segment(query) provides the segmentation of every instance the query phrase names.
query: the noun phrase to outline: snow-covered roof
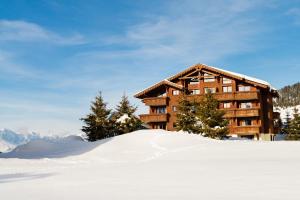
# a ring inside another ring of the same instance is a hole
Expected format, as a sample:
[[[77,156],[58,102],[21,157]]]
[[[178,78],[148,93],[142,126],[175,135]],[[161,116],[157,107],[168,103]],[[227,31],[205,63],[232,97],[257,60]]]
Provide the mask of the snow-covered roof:
[[[172,82],[166,79],[162,80],[164,81],[159,82],[152,86],[151,86],[144,90],[137,93],[138,94],[133,95],[137,98],[145,94],[150,91],[159,87],[163,85],[168,85],[175,88],[180,89],[184,88],[183,87],[183,86]]]
[[[201,70],[199,69],[204,69],[217,72],[218,73],[231,77],[241,80],[245,81],[251,84],[256,84],[264,88],[268,88],[272,91],[277,91],[277,89],[275,88],[269,83],[263,80],[258,79],[253,77],[238,73],[222,69],[204,64],[196,64],[179,73],[153,85],[142,91],[138,93],[134,96],[138,98],[150,91],[162,85],[166,84],[173,87],[180,89],[184,86],[177,84],[173,82],[171,82],[178,78],[179,78],[196,69]]]

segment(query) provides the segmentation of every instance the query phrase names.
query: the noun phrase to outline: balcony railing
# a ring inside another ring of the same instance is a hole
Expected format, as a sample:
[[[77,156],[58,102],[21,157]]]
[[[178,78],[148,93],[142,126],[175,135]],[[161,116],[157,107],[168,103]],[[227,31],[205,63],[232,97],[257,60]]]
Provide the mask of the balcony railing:
[[[142,121],[146,123],[155,122],[167,122],[168,120],[168,115],[166,114],[144,114],[140,115],[141,122]]]
[[[261,133],[260,132],[260,127],[262,126],[232,126],[234,127],[230,127],[230,134],[246,135],[257,134]]]
[[[162,106],[167,105],[167,97],[155,97],[153,98],[144,98],[143,101],[145,104],[145,105],[150,106]]]
[[[214,93],[214,97],[220,101],[240,100],[255,100],[259,99],[259,93],[255,91],[249,91],[247,92],[241,92],[223,93]],[[199,95],[190,95],[189,94],[188,99],[192,99],[198,96],[203,96],[203,94]]]
[[[234,109],[222,109],[225,113],[224,117],[226,118],[243,117],[255,117],[260,116],[260,112],[259,108],[253,108],[245,109],[238,108]]]
[[[217,99],[222,101],[223,100],[254,100],[259,98],[259,93],[255,91],[250,91],[248,92],[242,92],[226,93],[219,93],[215,94],[215,96]]]

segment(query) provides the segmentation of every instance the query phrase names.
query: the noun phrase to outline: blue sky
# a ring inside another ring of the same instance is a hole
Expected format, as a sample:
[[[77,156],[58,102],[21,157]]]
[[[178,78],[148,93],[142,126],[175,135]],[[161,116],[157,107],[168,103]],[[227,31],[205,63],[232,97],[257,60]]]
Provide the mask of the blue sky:
[[[278,88],[299,81],[300,67],[300,1],[254,0],[250,1],[236,0],[205,1],[201,0],[135,0],[117,0],[113,1],[79,0],[70,1],[46,0],[35,1],[15,0],[2,0],[0,4],[0,128],[8,128],[18,131],[34,130],[44,134],[55,134],[78,133],[82,124],[78,119],[89,112],[89,104],[100,89],[110,107],[114,107],[124,92],[131,98],[131,102],[139,106],[139,112],[146,111],[141,103],[132,97],[134,93],[152,84],[178,72],[193,64],[202,63],[245,74],[266,80]]]

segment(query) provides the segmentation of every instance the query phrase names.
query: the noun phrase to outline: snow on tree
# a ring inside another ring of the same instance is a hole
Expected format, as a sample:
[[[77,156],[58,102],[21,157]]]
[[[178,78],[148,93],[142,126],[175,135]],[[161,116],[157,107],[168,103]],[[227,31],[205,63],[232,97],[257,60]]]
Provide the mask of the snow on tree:
[[[85,124],[86,125],[82,127],[82,131],[85,132],[87,137],[89,141],[95,141],[101,139],[107,138],[111,136],[112,128],[109,118],[111,111],[112,110],[107,109],[107,105],[104,101],[101,93],[101,91],[97,97],[96,95],[95,101],[92,102],[90,110],[92,112],[85,117],[81,119]]]
[[[286,138],[288,140],[300,140],[300,116],[298,112],[298,109],[295,109],[294,114],[295,112],[294,117],[294,119],[290,121],[289,125],[286,130],[288,134]]]
[[[138,108],[132,105],[131,105],[129,101],[127,96],[124,94],[116,108],[116,111],[112,114],[111,119],[112,124],[113,122],[114,128],[114,133],[115,135],[119,135],[131,132],[137,130],[141,129],[142,122],[141,122],[139,118],[134,115],[134,114],[137,109]]]

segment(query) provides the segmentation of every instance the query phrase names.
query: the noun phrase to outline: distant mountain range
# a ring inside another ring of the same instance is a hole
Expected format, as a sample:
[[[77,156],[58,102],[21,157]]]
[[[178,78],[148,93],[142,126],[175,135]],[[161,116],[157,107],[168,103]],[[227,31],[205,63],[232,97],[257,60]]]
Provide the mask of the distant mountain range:
[[[33,132],[31,133],[23,134],[17,133],[11,130],[7,129],[0,129],[0,152],[6,152],[11,150],[17,146],[24,144],[32,140],[40,139],[42,137],[38,134]]]
[[[286,86],[281,89],[278,91],[280,96],[276,101],[275,104],[276,107],[286,108],[289,107],[293,107],[299,105],[300,105],[300,82],[297,83],[292,85],[290,85]]]

